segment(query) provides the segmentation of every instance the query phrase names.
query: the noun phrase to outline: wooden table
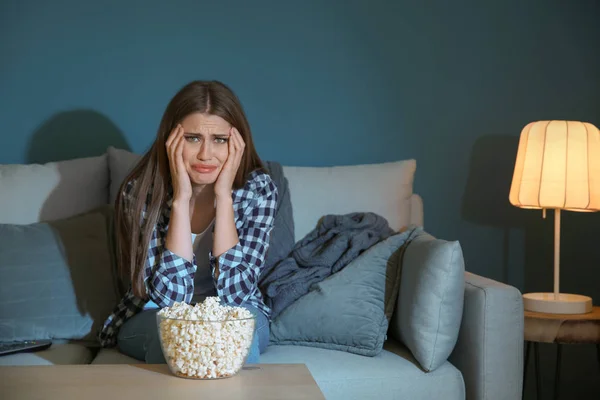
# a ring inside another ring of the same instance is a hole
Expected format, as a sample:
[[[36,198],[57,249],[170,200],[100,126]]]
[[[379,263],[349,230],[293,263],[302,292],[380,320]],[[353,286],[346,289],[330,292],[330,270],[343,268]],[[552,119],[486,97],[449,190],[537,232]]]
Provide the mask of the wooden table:
[[[552,314],[524,311],[524,338],[527,344],[525,359],[523,389],[525,388],[525,380],[531,344],[533,342],[535,362],[537,396],[540,398],[541,386],[540,365],[538,343],[553,343],[557,345],[557,354],[554,387],[554,397],[558,400],[559,393],[560,371],[562,344],[596,344],[596,355],[600,367],[600,307],[594,306],[591,313],[581,314]]]
[[[122,364],[120,365],[65,365],[43,366],[0,366],[0,396],[3,400],[22,399],[96,399],[100,400],[127,399],[174,399],[179,400],[206,399],[325,399],[305,364],[259,364],[246,367],[235,377],[216,380],[196,380],[180,378],[171,374],[166,364]]]

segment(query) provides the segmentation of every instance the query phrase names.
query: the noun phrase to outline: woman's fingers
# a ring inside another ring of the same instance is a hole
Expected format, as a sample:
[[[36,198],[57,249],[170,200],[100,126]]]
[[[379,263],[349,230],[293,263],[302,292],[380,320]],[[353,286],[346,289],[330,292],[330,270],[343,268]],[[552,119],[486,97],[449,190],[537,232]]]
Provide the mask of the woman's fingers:
[[[237,141],[236,130],[233,126],[230,130],[229,141],[228,140],[229,147],[229,151],[231,155],[234,155],[237,147]]]
[[[235,152],[235,147],[232,135],[231,133],[227,144],[228,146],[228,155],[225,164],[223,168],[225,169],[230,167],[234,158]]]
[[[240,162],[243,155],[245,144],[241,135],[237,129],[233,127],[232,132],[232,136],[234,140],[236,164],[239,165],[239,161]]]
[[[177,136],[179,129],[180,125],[178,123],[170,133],[166,142],[166,145],[167,149],[170,148],[171,145],[174,140]]]
[[[184,143],[183,130],[181,127],[180,131],[180,135],[177,144],[175,152],[175,158],[177,162],[177,165],[181,170],[182,173],[184,168],[183,157],[183,151]]]
[[[179,125],[178,127],[173,138],[173,140],[171,144],[171,148],[174,156],[175,156],[183,140],[183,128]]]
[[[177,124],[177,125],[170,134],[165,143],[169,163],[170,175],[175,197],[182,196],[181,198],[189,199],[191,195],[191,183],[183,161],[183,150],[185,146],[184,130],[181,124]]]
[[[183,139],[183,128],[179,123],[174,129],[170,135],[166,143],[167,150],[169,162],[171,173],[175,178],[179,175],[181,168],[182,161]],[[181,161],[179,160],[181,157]]]
[[[177,158],[177,149],[179,145],[182,140],[182,136],[183,128],[178,124],[172,133],[167,142],[167,150],[172,174],[177,174],[177,168],[178,163]]]

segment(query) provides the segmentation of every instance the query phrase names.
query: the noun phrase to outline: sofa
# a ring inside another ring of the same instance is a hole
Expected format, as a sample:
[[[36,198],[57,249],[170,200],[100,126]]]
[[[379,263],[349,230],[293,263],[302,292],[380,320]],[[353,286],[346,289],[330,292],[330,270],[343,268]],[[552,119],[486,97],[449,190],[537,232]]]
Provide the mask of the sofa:
[[[305,363],[327,399],[463,399],[476,400],[517,399],[521,397],[523,366],[523,311],[521,294],[516,288],[469,272],[466,264],[461,283],[460,315],[455,319],[456,337],[449,340],[451,351],[435,368],[423,368],[397,327],[404,320],[394,312],[381,352],[372,356],[308,345],[272,343],[261,357],[261,363]],[[293,206],[294,232],[296,240],[308,233],[324,214],[342,214],[357,211],[371,211],[386,218],[393,229],[416,225],[425,229],[422,198],[412,190],[416,169],[416,160],[402,160],[397,162],[363,165],[327,167],[303,167],[283,166]],[[121,182],[137,156],[129,152],[110,147],[104,155],[42,164],[18,165],[0,165],[0,224],[24,227],[69,218],[111,203]],[[93,341],[92,322],[95,330],[106,311],[93,311],[93,304],[79,303],[77,307],[81,314],[89,314],[90,324],[76,328],[87,332],[87,340],[72,338],[57,339],[48,350],[0,357],[0,365],[112,364],[139,362],[122,354],[116,349],[102,349]],[[75,291],[75,295],[89,299],[98,287],[116,284],[115,280],[97,278],[97,285]],[[0,314],[0,334],[4,335],[16,326]],[[102,289],[108,298],[107,305],[113,303],[118,296],[109,289]],[[31,300],[51,304],[57,294]],[[6,298],[9,285],[3,276],[1,288]],[[409,255],[413,244],[408,244],[404,254]],[[105,260],[90,260],[105,263],[111,262],[109,255]],[[69,323],[61,323],[61,330]]]

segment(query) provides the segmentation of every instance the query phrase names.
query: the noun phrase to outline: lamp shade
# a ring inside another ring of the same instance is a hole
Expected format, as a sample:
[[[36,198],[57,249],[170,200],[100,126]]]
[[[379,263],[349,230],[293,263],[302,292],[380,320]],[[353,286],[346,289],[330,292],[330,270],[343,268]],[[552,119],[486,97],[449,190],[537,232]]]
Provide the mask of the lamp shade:
[[[525,126],[521,133],[509,198],[511,204],[518,207],[540,209],[561,209],[575,211],[600,211],[600,131],[593,124],[575,121],[561,121],[555,120],[532,122]]]

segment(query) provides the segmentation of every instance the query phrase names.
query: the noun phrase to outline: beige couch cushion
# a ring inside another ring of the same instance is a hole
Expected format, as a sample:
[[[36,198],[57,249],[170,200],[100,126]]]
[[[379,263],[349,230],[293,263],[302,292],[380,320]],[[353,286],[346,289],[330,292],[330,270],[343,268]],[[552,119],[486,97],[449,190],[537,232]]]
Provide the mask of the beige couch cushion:
[[[385,217],[393,229],[397,230],[410,224],[422,225],[423,220],[421,199],[417,196],[413,196],[413,184],[417,161],[410,159],[402,161],[374,164],[326,167],[305,167],[283,166],[284,175],[289,182],[295,227],[295,240],[298,241],[314,228],[321,217],[327,214],[343,214],[353,212],[371,211]],[[119,186],[141,156],[125,150],[109,147],[107,150],[111,184],[109,197],[111,204],[115,201]]]
[[[296,241],[300,240],[315,227],[321,217],[328,214],[344,214],[354,212],[374,212],[386,218],[393,230],[397,230],[411,223],[411,197],[413,193],[413,184],[417,161],[413,159],[387,163],[326,167],[303,167],[283,166],[284,173],[289,183],[294,220]]]
[[[445,362],[440,368],[428,373],[422,370],[408,349],[395,341],[389,340],[380,354],[374,357],[368,357],[340,351],[300,346],[269,346],[260,357],[260,362],[268,364],[289,363],[305,363],[327,399],[430,399],[465,400],[465,387],[461,372],[449,362]]]
[[[92,364],[131,364],[144,363],[143,361],[139,361],[122,353],[116,348],[102,348],[98,353],[94,360],[93,360]]]
[[[109,200],[110,204],[114,204],[120,187],[122,183],[137,163],[141,158],[141,156],[126,150],[115,148],[111,146],[107,150],[107,154],[110,177]]]
[[[98,157],[93,157],[41,164],[6,164],[0,165],[0,223],[24,224],[61,219],[85,212],[107,203],[109,179],[107,156],[103,155]]]
[[[36,365],[59,365],[82,364],[89,364],[93,358],[93,351],[82,344],[67,343],[61,344],[54,344],[46,350],[34,352],[17,353],[0,357],[0,366]]]

